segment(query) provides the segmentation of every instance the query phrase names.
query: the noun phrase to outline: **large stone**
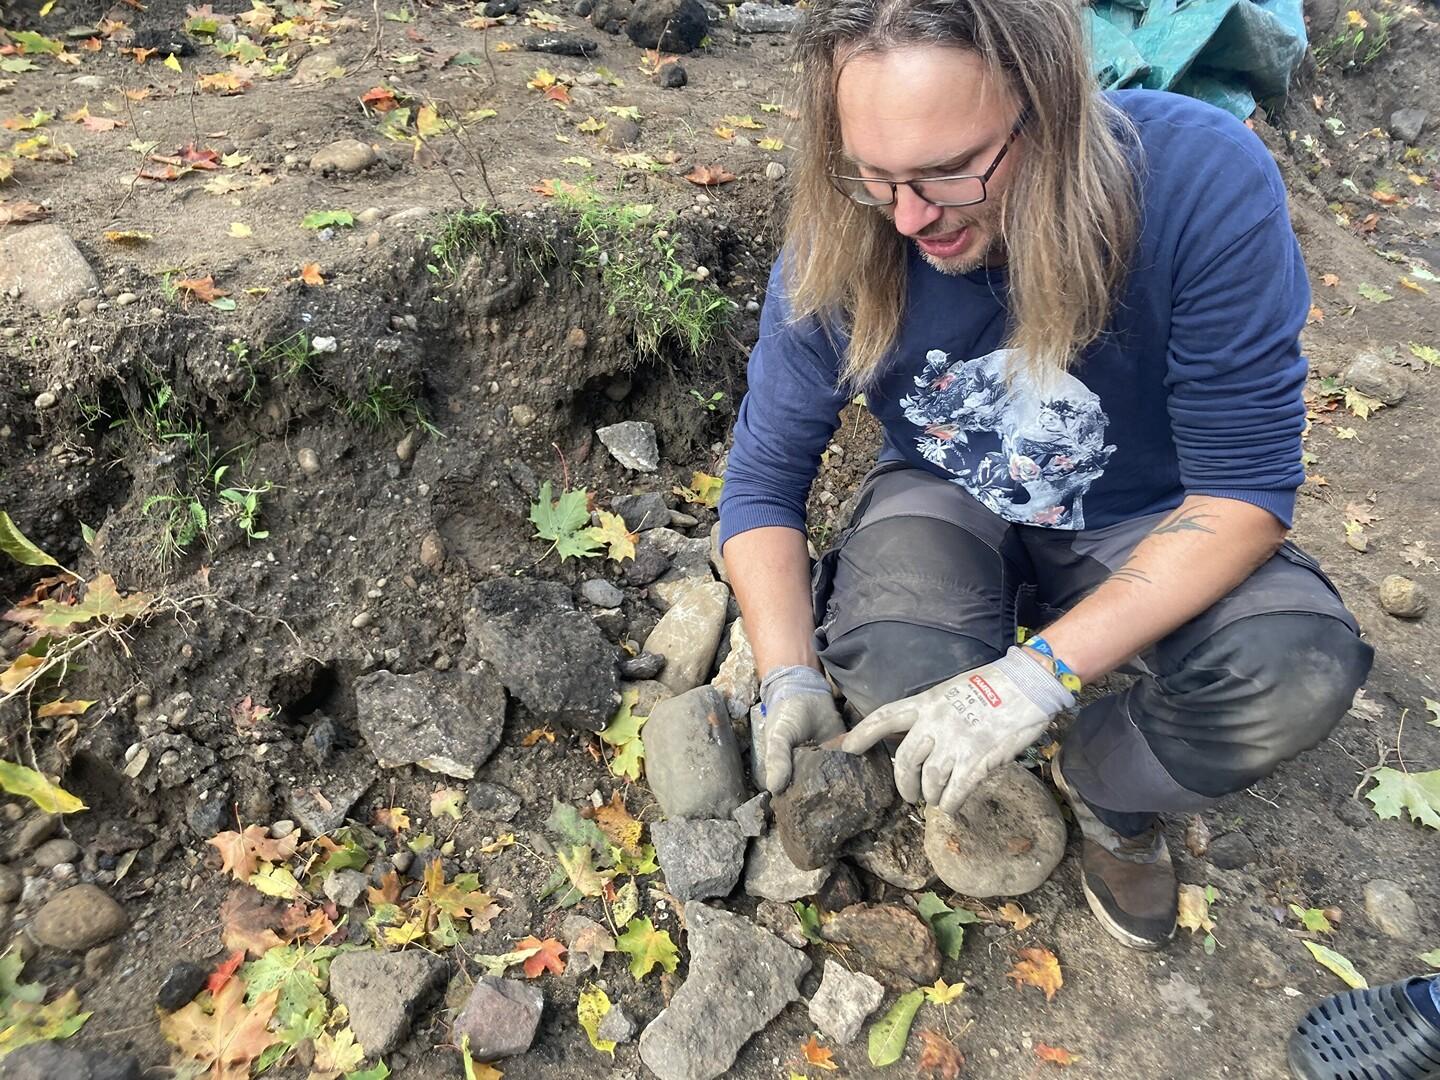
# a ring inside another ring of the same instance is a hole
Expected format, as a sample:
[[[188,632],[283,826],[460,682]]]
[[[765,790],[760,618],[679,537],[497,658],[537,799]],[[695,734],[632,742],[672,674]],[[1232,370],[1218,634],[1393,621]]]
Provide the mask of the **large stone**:
[[[602,730],[620,703],[616,651],[589,617],[575,608],[568,588],[557,583],[507,577],[482,582],[470,595],[465,620],[468,650],[494,665],[506,688],[539,718],[593,731]]]
[[[735,25],[738,30],[748,33],[788,33],[796,27],[803,18],[803,10],[792,6],[779,6],[747,0],[735,10]]]
[[[720,694],[707,685],[661,702],[654,707],[642,732],[647,778],[658,803],[667,817],[706,818],[727,818],[748,796],[738,747]]]
[[[123,907],[94,884],[79,884],[61,892],[45,903],[30,924],[30,934],[43,945],[72,952],[83,952],[116,936],[130,924]]]
[[[759,699],[759,680],[755,657],[743,624],[743,619],[737,619],[731,624],[730,639],[730,649],[721,665],[713,684],[725,698],[729,714],[733,721],[744,718]]]
[[[352,174],[361,172],[378,163],[378,156],[370,144],[357,139],[347,138],[332,142],[320,150],[312,157],[309,166],[312,171],[327,173]]]
[[[611,501],[611,510],[621,516],[628,530],[635,532],[642,532],[668,526],[670,512],[663,494],[656,492],[614,496]]]
[[[1427,110],[1416,108],[1404,108],[1393,111],[1389,119],[1389,131],[1392,137],[1412,145],[1418,143],[1428,120],[1429,115]]]
[[[1355,357],[1343,370],[1340,376],[1341,382],[1387,405],[1395,405],[1402,401],[1409,391],[1409,381],[1403,370],[1384,356],[1375,352],[1363,352]]]
[[[45,1041],[22,1046],[0,1060],[0,1080],[140,1080],[141,1070],[135,1055],[65,1046],[57,1042]]]
[[[639,1044],[640,1060],[662,1080],[709,1080],[727,1074],[744,1043],[778,1016],[786,1005],[800,997],[799,982],[812,966],[807,956],[741,916],[690,901],[684,907],[690,956],[688,977],[665,1008],[642,1033]]]
[[[732,820],[692,820],[677,818],[652,823],[650,833],[668,890],[680,901],[727,896],[733,889],[744,866],[746,843],[739,825]]]
[[[21,300],[36,310],[48,312],[78,301],[99,289],[99,282],[88,262],[65,230],[57,224],[32,225],[0,240],[0,292],[19,288]]]
[[[413,1022],[423,1010],[428,999],[442,990],[447,980],[449,965],[433,954],[418,950],[395,953],[385,953],[370,949],[338,954],[331,962],[329,980],[331,995],[348,1009],[351,1029],[368,1057],[375,1058],[394,1051],[407,1037]]]
[[[924,828],[916,809],[902,802],[881,825],[855,839],[847,853],[863,870],[885,882],[906,891],[927,889],[936,879],[935,873],[924,853]]]
[[[851,838],[882,823],[896,796],[892,774],[882,750],[874,750],[864,756],[816,747],[803,747],[793,752],[794,769],[790,783],[772,802],[774,818],[788,857],[801,869],[816,869],[831,864]]]
[[[931,984],[940,976],[941,955],[931,929],[917,914],[898,904],[855,904],[836,913],[821,925],[820,933],[828,941],[849,946],[852,966],[876,973],[889,985],[896,987]]]
[[[926,809],[924,851],[939,878],[955,891],[972,897],[1017,896],[1031,891],[1047,880],[1063,856],[1067,833],[1057,805],[1041,782],[1023,767],[1012,762],[992,772],[976,788],[953,818],[934,806]]]
[[[457,1045],[468,1035],[471,1055],[478,1061],[487,1062],[524,1053],[531,1046],[543,1012],[544,998],[540,989],[534,985],[500,977],[486,976],[477,981],[454,1024],[453,1038]]]
[[[744,889],[747,894],[766,899],[788,903],[814,894],[822,888],[831,873],[830,867],[808,870],[797,867],[786,853],[778,832],[773,830],[752,840],[746,862],[744,877]]]
[[[708,15],[699,0],[637,0],[629,14],[625,27],[627,36],[639,47],[677,54],[688,53],[698,46],[708,33],[709,28]]]
[[[381,670],[355,680],[358,726],[380,767],[391,768],[412,764],[459,779],[471,779],[499,744],[505,716],[505,694],[494,671],[482,665],[479,673],[422,671],[407,676]]]
[[[1364,890],[1364,904],[1367,917],[1383,933],[1390,937],[1407,940],[1419,940],[1424,932],[1424,926],[1416,903],[1399,883],[1385,879],[1375,879],[1366,883]]]
[[[1384,611],[1399,618],[1416,619],[1424,615],[1428,607],[1428,595],[1422,586],[1412,579],[1400,574],[1389,574],[1381,582],[1379,588],[1379,598]]]
[[[626,468],[641,472],[654,472],[659,466],[659,453],[654,426],[646,421],[624,421],[620,423],[597,429],[596,434],[615,460]]]
[[[832,1041],[839,1045],[847,1045],[855,1039],[865,1021],[879,1006],[885,994],[883,985],[871,976],[859,971],[851,971],[833,958],[827,957],[820,986],[810,1001],[808,1012],[812,1023]]]
[[[729,595],[728,587],[720,582],[710,581],[698,584],[686,591],[661,619],[643,643],[645,651],[666,656],[666,664],[658,679],[679,694],[702,684],[708,679],[724,628]]]

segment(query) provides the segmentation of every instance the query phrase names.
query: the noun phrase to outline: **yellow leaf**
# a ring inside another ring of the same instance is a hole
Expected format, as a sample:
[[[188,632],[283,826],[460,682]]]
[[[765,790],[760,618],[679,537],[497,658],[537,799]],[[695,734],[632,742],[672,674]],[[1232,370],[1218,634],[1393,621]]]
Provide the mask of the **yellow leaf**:
[[[1352,9],[1346,12],[1346,19],[1347,23],[1350,27],[1361,28],[1368,28],[1368,22],[1365,17],[1360,11]]]
[[[722,118],[722,123],[728,126],[753,130],[762,130],[764,125],[758,122],[750,115],[739,116],[733,115],[729,115]]]
[[[581,132],[590,134],[597,133],[602,130],[607,126],[606,122],[599,120],[592,116],[586,118],[586,120],[581,122],[576,125],[576,129]]]
[[[441,135],[448,131],[450,127],[450,122],[440,117],[437,108],[428,105],[422,107],[418,112],[416,118],[416,129],[421,137],[433,137]]]
[[[717,506],[723,486],[723,479],[698,471],[694,471],[690,487],[675,487],[673,492],[690,502],[712,508]]]
[[[1399,284],[1403,287],[1424,295],[1428,295],[1428,290],[1417,283],[1406,277],[1400,277]]]
[[[108,230],[102,235],[106,242],[124,245],[138,245],[153,240],[153,234],[134,230]]]
[[[1305,945],[1318,963],[1339,977],[1349,986],[1354,989],[1368,989],[1368,983],[1349,960],[1341,954],[1323,945],[1305,940]]]
[[[959,997],[965,990],[965,983],[947,984],[943,978],[939,978],[932,986],[923,988],[926,998],[930,1003],[938,1005],[947,1005]]]
[[[544,68],[536,70],[532,78],[527,84],[528,87],[540,90],[544,90],[556,85],[557,80],[555,74]]]
[[[389,807],[376,810],[375,820],[378,825],[388,828],[395,832],[402,832],[410,828],[410,818],[407,810],[402,807]]]
[[[164,66],[176,72],[182,72],[182,67],[179,61],[172,52],[163,63]]]
[[[580,156],[570,156],[562,159],[562,163],[588,169],[592,167],[592,162],[587,158]]]
[[[638,854],[643,830],[643,824],[633,817],[625,806],[622,794],[617,791],[612,794],[610,802],[594,808],[593,815],[596,824],[611,842],[628,854]]]
[[[1019,958],[1006,976],[1016,981],[1017,990],[1021,985],[1029,985],[1042,990],[1049,1002],[1063,985],[1063,976],[1056,956],[1045,948],[1031,947],[1019,950]]]
[[[1017,931],[1024,931],[1036,921],[1034,917],[1025,912],[1017,903],[1012,901],[1006,903],[999,908],[997,913],[999,918],[1008,923]]]
[[[600,1023],[613,1006],[604,989],[589,984],[579,995],[577,1006],[577,1014],[579,1022],[593,1047],[598,1050],[613,1055],[616,1044],[613,1040],[603,1040],[598,1037],[598,1030]]]
[[[282,899],[295,900],[301,899],[302,891],[300,885],[288,867],[267,865],[260,867],[249,879],[249,884],[264,894]]]
[[[599,509],[596,514],[601,524],[594,529],[597,540],[607,545],[608,557],[618,562],[635,557],[638,534],[630,531],[626,528],[624,520],[619,514]]]
[[[761,149],[769,151],[779,151],[783,149],[785,144],[781,139],[774,137],[766,137],[757,141],[757,146]]]
[[[234,238],[248,238],[252,236],[253,232],[250,226],[241,222],[232,222],[229,227],[228,231],[228,235]]]
[[[36,712],[37,718],[74,715],[82,715],[97,702],[93,700],[70,700],[58,699],[41,706]]]
[[[280,992],[278,988],[264,993],[248,1008],[244,1003],[246,983],[238,977],[232,977],[208,1002],[204,996],[167,1015],[162,1015],[159,1022],[162,1035],[186,1058],[210,1067],[209,1075],[217,1080],[235,1080],[248,1076],[253,1061],[281,1037],[268,1029]]]
[[[438,818],[445,815],[457,821],[461,818],[461,805],[464,799],[464,793],[457,789],[443,788],[432,793],[430,801],[430,810],[432,817]]]
[[[0,761],[0,787],[9,794],[21,796],[29,799],[44,812],[61,814],[77,812],[88,808],[80,799],[51,781],[40,773],[23,765]]]
[[[482,854],[494,854],[515,844],[515,837],[513,833],[506,833],[498,836],[494,841],[481,847],[480,850]]]
[[[1180,927],[1190,930],[1192,934],[1201,931],[1208,933],[1214,929],[1214,924],[1209,915],[1209,902],[1204,888],[1194,884],[1185,883],[1179,885],[1178,910],[1177,922]]]
[[[726,140],[730,140],[734,138],[736,134],[736,130],[731,127],[717,126],[714,130],[714,134],[720,138]]]

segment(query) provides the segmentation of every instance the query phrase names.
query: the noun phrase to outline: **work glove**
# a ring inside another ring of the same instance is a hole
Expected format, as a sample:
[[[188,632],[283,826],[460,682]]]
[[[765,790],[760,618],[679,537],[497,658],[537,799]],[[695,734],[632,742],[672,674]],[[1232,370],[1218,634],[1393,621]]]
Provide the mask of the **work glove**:
[[[953,815],[990,771],[1012,760],[1037,738],[1055,714],[1074,703],[1074,697],[1045,666],[1020,647],[1013,647],[996,661],[966,671],[913,696],[880,707],[849,732],[839,746],[848,753],[863,754],[882,739],[896,735],[904,736],[894,756],[894,777],[899,794],[911,804],[923,801]]]
[[[793,665],[774,669],[767,674],[760,687],[763,720],[760,736],[753,748],[756,781],[773,795],[777,795],[790,783],[795,747],[817,743],[844,733],[845,728],[824,675],[815,668],[804,665]]]

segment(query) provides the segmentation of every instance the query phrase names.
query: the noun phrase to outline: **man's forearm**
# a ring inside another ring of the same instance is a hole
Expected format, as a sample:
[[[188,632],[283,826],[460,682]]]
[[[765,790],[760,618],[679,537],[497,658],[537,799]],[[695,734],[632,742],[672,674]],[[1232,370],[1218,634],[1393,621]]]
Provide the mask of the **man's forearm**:
[[[723,546],[727,575],[740,607],[760,677],[777,667],[792,665],[819,666],[813,643],[814,627],[809,585],[810,565],[805,534],[789,527],[772,526],[749,530],[733,537]]]
[[[1285,538],[1285,527],[1268,511],[1240,500],[1191,495],[1135,548],[1129,559],[1093,592],[1043,632],[1054,651],[1085,683],[1107,673],[1216,603],[1273,555]]]

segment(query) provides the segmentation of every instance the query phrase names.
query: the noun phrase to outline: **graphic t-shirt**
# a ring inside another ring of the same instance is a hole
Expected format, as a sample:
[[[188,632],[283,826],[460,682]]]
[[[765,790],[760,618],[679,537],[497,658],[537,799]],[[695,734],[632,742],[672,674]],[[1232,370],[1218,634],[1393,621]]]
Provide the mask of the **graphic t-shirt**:
[[[910,244],[906,306],[898,337],[865,403],[885,429],[881,460],[902,460],[962,486],[995,514],[1019,524],[1071,530],[1090,529],[1173,508],[1189,493],[1251,501],[1290,525],[1296,490],[1303,480],[1300,440],[1306,415],[1302,395],[1306,366],[1297,339],[1309,312],[1309,287],[1275,161],[1254,133],[1224,111],[1178,94],[1120,90],[1107,95],[1136,125],[1141,233],[1107,332],[1084,351],[1070,370],[1037,388],[1005,345],[1008,283],[1003,268],[949,276],[932,269]],[[804,501],[847,395],[837,386],[844,337],[826,333],[815,320],[791,320],[783,293],[783,252],[771,278],[730,453],[721,505],[722,539],[764,525],[804,528]]]

